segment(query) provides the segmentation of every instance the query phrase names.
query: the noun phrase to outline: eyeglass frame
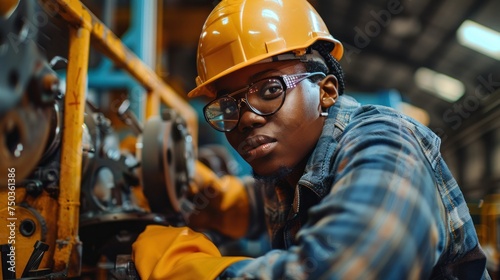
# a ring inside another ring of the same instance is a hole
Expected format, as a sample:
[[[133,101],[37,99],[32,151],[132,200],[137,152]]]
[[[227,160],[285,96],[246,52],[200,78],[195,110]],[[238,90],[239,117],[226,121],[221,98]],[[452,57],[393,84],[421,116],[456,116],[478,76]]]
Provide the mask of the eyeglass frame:
[[[291,74],[287,74],[276,76],[272,76],[260,79],[251,83],[245,87],[238,90],[234,91],[229,94],[216,98],[203,107],[203,112],[205,119],[210,125],[214,129],[221,132],[230,132],[234,130],[238,125],[240,121],[241,117],[241,104],[242,102],[246,103],[247,107],[254,113],[260,116],[269,116],[274,114],[280,110],[286,98],[286,94],[287,90],[295,88],[298,84],[304,80],[317,75],[321,75],[326,78],[326,74],[322,72],[306,72],[304,73]],[[257,83],[269,79],[275,79],[279,81],[283,87],[283,96],[282,100],[280,104],[273,112],[269,113],[263,113],[249,103],[248,98],[249,89]],[[217,127],[213,124],[211,120],[207,117],[207,113],[208,107],[224,98],[228,98],[228,97],[234,100],[237,105],[238,118],[235,126],[228,130],[224,130]],[[241,94],[241,93],[245,92],[244,96],[237,99],[232,96]]]

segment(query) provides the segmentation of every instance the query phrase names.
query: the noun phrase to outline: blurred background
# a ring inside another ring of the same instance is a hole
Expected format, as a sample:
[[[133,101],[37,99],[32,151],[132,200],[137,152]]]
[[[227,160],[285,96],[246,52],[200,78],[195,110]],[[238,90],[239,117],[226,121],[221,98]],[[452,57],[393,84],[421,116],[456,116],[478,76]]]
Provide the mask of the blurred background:
[[[442,138],[442,151],[469,204],[482,245],[488,253],[488,266],[495,278],[500,264],[500,153],[500,17],[500,0],[371,0],[309,0],[325,21],[331,33],[344,44],[345,54],[340,62],[345,72],[346,94],[354,96],[362,103],[387,105],[399,110],[425,124]],[[61,3],[79,3],[106,27],[133,53],[159,77],[177,97],[190,104],[197,113],[197,133],[193,135],[194,149],[199,151],[204,160],[221,174],[250,175],[251,170],[228,145],[222,133],[217,133],[205,124],[201,110],[207,100],[200,98],[188,100],[185,94],[195,87],[197,42],[205,19],[218,2],[207,0],[127,0],[32,1],[33,6],[25,9],[23,20],[10,22],[6,18],[0,36],[0,64],[23,68],[22,60],[7,55],[5,44],[12,43],[12,29],[22,35],[23,30],[31,34],[37,50],[35,56],[48,63],[59,81],[62,93],[67,85],[65,69],[70,58],[68,51],[70,44],[69,30],[76,24],[68,20]],[[122,168],[130,169],[141,159],[130,139],[156,137],[154,129],[146,133],[145,87],[113,60],[113,50],[97,48],[103,42],[92,36],[86,84],[86,98],[90,104],[86,110],[98,115],[91,121],[85,121],[89,130],[89,144],[95,151],[108,140],[97,141],[93,139],[112,133],[115,148],[111,150],[122,154],[122,161],[108,153],[100,164],[108,166],[111,171]],[[131,217],[118,216],[125,211],[113,200],[107,208],[100,204],[91,206],[81,214],[89,227],[81,231],[90,239],[96,238],[92,233],[94,226],[109,222],[104,217],[126,221]],[[82,183],[82,191],[88,197],[95,196],[95,186],[105,184],[107,174],[99,173],[94,181]],[[165,215],[140,218],[135,231],[126,236],[132,239],[142,226],[149,223],[164,223]],[[23,78],[20,74],[32,70],[13,72],[5,66],[0,81],[8,84]],[[19,136],[10,129],[4,128],[4,141],[14,154]],[[98,251],[99,246],[112,250],[123,245],[113,236],[98,236],[112,241],[104,244],[92,244],[92,250]],[[175,140],[175,145],[180,145],[185,153],[178,156],[192,155],[188,146]],[[132,198],[133,209],[152,210]],[[251,254],[248,243],[232,245]],[[46,171],[48,166],[46,160],[33,166]],[[171,114],[163,113],[163,120],[178,121]],[[6,115],[1,113],[3,127],[8,127]],[[92,264],[101,252],[87,258]],[[138,185],[127,178],[120,179],[131,185]],[[120,113],[120,108],[128,110],[127,117]],[[48,142],[57,142],[52,132]],[[152,174],[162,173],[166,170],[152,170]],[[161,129],[160,123],[147,126]],[[32,180],[34,175],[26,174],[25,178]],[[168,109],[169,104],[161,104],[162,109]],[[157,195],[154,189],[147,198]],[[126,148],[133,156],[121,152]],[[164,212],[173,209],[160,209],[156,212]],[[174,132],[185,137],[182,130]],[[248,241],[264,246],[259,241]],[[93,128],[101,133],[92,133]],[[100,39],[107,36],[105,31]]]
[[[345,73],[347,93],[356,97],[363,103],[379,103],[397,107],[433,129],[443,140],[443,150],[455,175],[469,198],[476,200],[488,193],[494,193],[500,178],[500,138],[498,115],[500,80],[500,20],[498,16],[500,2],[493,0],[448,0],[436,1],[386,0],[382,1],[310,0],[324,19],[331,33],[344,44],[345,53],[341,63]],[[182,96],[195,87],[196,67],[196,51],[199,35],[205,19],[219,1],[193,0],[174,0],[152,1],[150,11],[145,11],[138,0],[81,1],[133,50],[144,53],[143,57],[157,70],[159,75]],[[48,57],[64,54],[67,48],[65,32],[61,26],[48,25],[42,32],[40,47]],[[105,57],[96,51],[90,57],[90,79],[94,78],[92,69],[101,66]],[[188,101],[196,105],[197,99]]]

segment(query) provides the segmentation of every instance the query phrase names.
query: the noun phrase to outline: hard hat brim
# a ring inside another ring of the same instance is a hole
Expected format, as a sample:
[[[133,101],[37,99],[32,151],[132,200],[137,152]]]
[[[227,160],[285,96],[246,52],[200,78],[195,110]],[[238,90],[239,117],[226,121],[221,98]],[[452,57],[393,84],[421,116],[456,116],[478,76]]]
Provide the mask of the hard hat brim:
[[[257,63],[270,57],[268,54],[263,54],[263,55],[255,57],[246,61],[242,63],[237,64],[230,68],[229,68],[204,82],[201,82],[199,75],[196,79],[197,87],[190,91],[187,96],[190,98],[194,98],[200,96],[206,96],[212,98],[216,96],[215,90],[213,88],[213,83],[217,80],[229,74],[237,71],[246,67]],[[325,38],[321,38],[320,40],[333,42],[335,45],[331,53],[335,59],[340,60],[343,54],[343,45],[337,40],[333,38],[329,38],[327,41]],[[299,49],[301,48],[296,46],[292,49],[283,51],[283,52],[275,54],[272,56],[278,55]],[[307,48],[313,44],[317,40],[315,39],[310,42],[306,42],[302,48]]]

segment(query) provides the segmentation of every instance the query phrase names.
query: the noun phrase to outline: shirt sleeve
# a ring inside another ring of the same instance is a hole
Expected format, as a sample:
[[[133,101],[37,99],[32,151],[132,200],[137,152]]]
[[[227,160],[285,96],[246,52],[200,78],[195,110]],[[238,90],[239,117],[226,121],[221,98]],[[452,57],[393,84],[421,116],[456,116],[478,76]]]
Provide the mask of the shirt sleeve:
[[[308,221],[297,234],[297,245],[285,250],[274,250],[261,257],[246,262],[236,269],[232,269],[232,275],[246,279],[421,279],[429,277],[444,245],[438,224],[440,202],[437,195],[433,171],[411,127],[401,118],[377,113],[376,108],[358,112],[351,123],[347,126],[337,145],[332,171],[335,178],[329,194],[318,204],[310,208]]]

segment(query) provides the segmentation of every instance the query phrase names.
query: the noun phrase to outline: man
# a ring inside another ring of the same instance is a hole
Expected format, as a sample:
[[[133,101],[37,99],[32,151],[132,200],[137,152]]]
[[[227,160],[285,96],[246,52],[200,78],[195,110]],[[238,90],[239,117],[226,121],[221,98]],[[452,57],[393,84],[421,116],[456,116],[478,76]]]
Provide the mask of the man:
[[[217,230],[236,239],[264,224],[269,234],[273,249],[259,258],[222,257],[216,247],[202,234],[185,227],[180,228],[153,226],[147,228],[134,245],[133,257],[142,279],[212,279],[216,278],[273,279],[490,279],[485,267],[486,259],[480,245],[462,193],[439,153],[439,138],[427,128],[389,108],[377,106],[361,106],[353,99],[342,95],[344,87],[342,72],[339,62],[343,52],[342,44],[332,37],[316,11],[304,0],[223,0],[209,16],[203,28],[199,43],[197,87],[189,93],[190,97],[205,95],[214,99],[204,107],[205,118],[213,128],[225,133],[229,142],[252,167],[256,181],[252,187],[231,176],[217,178],[203,165],[199,164],[193,193],[205,193],[211,202],[202,206],[188,221],[193,228]],[[259,211],[263,213],[265,223],[259,221]]]

